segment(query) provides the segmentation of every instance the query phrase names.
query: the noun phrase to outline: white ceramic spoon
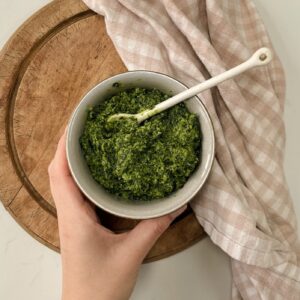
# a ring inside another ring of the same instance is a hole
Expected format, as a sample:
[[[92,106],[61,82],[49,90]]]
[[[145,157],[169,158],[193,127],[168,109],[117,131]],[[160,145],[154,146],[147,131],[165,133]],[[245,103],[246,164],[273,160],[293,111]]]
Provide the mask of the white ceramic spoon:
[[[206,90],[213,87],[226,80],[234,77],[250,69],[258,66],[262,66],[268,64],[272,59],[272,53],[270,49],[264,47],[256,51],[248,60],[237,66],[216,76],[209,79],[186,90],[158,104],[151,109],[142,112],[137,114],[132,114],[120,113],[110,116],[108,120],[109,121],[115,120],[123,118],[136,118],[139,123],[165,110]]]

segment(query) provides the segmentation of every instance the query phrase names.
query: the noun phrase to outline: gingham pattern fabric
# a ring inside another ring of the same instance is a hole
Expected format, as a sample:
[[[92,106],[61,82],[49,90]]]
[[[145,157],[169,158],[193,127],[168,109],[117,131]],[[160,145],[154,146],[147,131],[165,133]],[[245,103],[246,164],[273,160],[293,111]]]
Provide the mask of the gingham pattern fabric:
[[[257,68],[221,84],[216,88],[199,95],[209,112],[214,125],[216,141],[216,157],[211,174],[204,188],[200,191],[191,204],[197,218],[212,240],[231,257],[233,280],[232,299],[300,299],[300,268],[295,215],[283,171],[283,163],[285,136],[283,118],[285,83],[283,71],[279,61],[276,57],[267,67]],[[157,71],[168,74],[191,86],[208,78],[217,75],[249,58],[256,49],[263,46],[272,47],[268,34],[251,0],[151,0],[85,0],[86,4],[92,9],[105,17],[107,30],[118,52],[129,70],[142,69]]]

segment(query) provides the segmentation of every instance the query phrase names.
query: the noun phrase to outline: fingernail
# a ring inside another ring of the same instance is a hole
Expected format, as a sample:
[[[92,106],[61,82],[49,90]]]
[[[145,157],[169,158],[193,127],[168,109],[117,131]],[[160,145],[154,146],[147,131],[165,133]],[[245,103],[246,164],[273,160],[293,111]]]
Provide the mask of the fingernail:
[[[184,212],[187,208],[187,205],[186,205],[182,207],[171,214],[173,218],[174,219]]]

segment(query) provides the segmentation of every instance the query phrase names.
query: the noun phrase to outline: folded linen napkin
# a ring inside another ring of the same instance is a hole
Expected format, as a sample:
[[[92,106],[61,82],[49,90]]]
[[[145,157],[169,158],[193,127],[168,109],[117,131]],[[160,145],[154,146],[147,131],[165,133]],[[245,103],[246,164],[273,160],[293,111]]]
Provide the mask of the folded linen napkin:
[[[216,158],[208,182],[191,203],[197,218],[214,243],[224,250],[231,257],[233,278],[232,299],[300,299],[300,256],[296,228],[296,219],[283,171],[283,159],[285,138],[283,118],[285,83],[282,67],[277,57],[267,67],[252,70],[221,84],[216,88],[199,95],[209,111],[214,126],[216,138]],[[263,46],[272,47],[269,37],[263,24],[259,17],[252,0],[162,0],[142,1],[126,0],[83,0],[91,9],[104,16],[108,33],[122,59],[129,70],[142,69],[162,72],[171,75],[190,86],[223,72],[249,58],[254,51]]]

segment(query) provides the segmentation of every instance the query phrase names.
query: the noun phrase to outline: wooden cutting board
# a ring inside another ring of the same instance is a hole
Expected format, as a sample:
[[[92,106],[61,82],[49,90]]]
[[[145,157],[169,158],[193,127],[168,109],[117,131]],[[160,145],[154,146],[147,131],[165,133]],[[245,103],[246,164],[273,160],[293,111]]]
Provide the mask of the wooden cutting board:
[[[21,26],[4,47],[0,54],[0,194],[3,204],[17,222],[33,237],[52,249],[59,251],[59,242],[56,212],[49,188],[47,168],[54,154],[57,143],[74,108],[86,92],[99,82],[106,78],[126,70],[105,30],[104,20],[86,7],[80,0],[57,0],[44,7]],[[159,240],[147,256],[146,262],[156,260],[173,254],[190,246],[203,237],[204,233],[190,209],[175,221]],[[119,218],[99,211],[103,224],[116,232],[127,230],[133,227],[137,221]]]

